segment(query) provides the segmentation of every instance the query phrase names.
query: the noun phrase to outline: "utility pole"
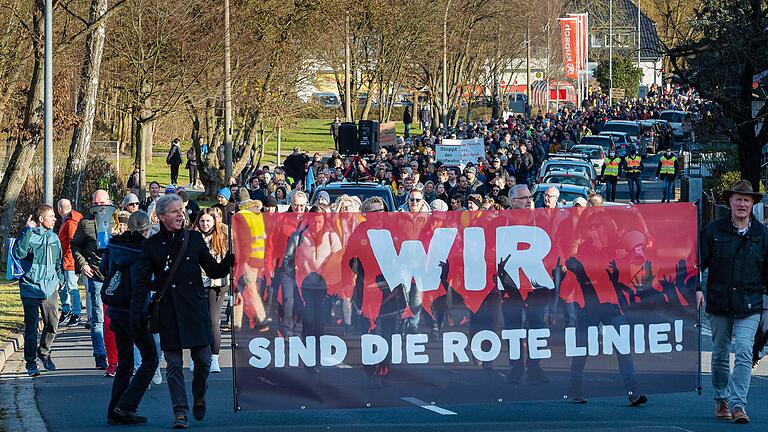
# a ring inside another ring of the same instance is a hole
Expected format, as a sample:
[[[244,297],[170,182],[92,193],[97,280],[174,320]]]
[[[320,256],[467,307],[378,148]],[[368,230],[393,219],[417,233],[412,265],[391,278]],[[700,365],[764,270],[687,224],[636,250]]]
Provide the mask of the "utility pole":
[[[352,94],[351,91],[351,60],[350,37],[349,13],[347,10],[345,24],[345,73],[344,77],[345,83],[345,122],[353,122],[352,114],[351,101]]]
[[[609,47],[609,106],[612,106],[613,98],[613,37],[613,0],[609,0],[609,42],[608,40]]]
[[[641,0],[637,0],[637,66],[642,72],[641,61],[641,9],[640,4],[641,6]],[[640,96],[639,87],[642,83],[642,74],[640,81],[638,84],[638,97]]]
[[[532,110],[532,97],[531,90],[532,92],[531,79],[531,51],[530,28],[530,19],[528,19],[526,27],[526,67],[527,107],[527,114],[531,116]]]
[[[446,4],[443,27],[443,39],[442,80],[441,105],[441,120],[446,131],[448,126],[448,116],[447,109],[448,111],[447,96],[447,16],[450,8],[451,0],[448,0]]]
[[[225,152],[225,183],[227,183],[232,175],[233,167],[232,118],[231,72],[230,51],[230,13],[229,0],[224,0],[224,72],[224,87],[225,109],[225,134],[224,138]]]
[[[52,42],[52,17],[53,11],[52,0],[45,0],[44,21],[44,127],[44,203],[53,206],[53,135],[52,78],[53,49]]]

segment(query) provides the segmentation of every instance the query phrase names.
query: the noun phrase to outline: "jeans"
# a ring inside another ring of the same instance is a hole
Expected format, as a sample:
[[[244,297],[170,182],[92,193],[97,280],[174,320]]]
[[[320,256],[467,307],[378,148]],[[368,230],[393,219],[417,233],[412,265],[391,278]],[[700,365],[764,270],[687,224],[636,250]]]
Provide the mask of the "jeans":
[[[411,123],[404,123],[404,138],[409,138],[410,136]]]
[[[101,298],[101,290],[103,282],[97,281],[92,278],[88,278],[87,287],[87,295],[89,303],[91,324],[90,333],[92,341],[93,355],[97,360],[102,359],[106,359],[106,352],[104,340],[104,329],[103,331],[104,317],[103,306]]]
[[[179,165],[170,164],[170,172],[171,184],[175,185],[179,184],[178,183]]]
[[[112,416],[113,410],[117,407],[124,411],[136,412],[139,404],[152,379],[159,362],[154,339],[148,331],[144,330],[137,334],[131,334],[128,321],[112,319],[110,323],[110,327],[115,336],[118,354],[118,364],[113,383],[111,397],[108,407],[107,417]],[[134,343],[141,353],[142,363],[132,378],[134,364],[133,351]]]
[[[410,292],[408,296],[408,304],[412,313],[412,316],[406,319],[406,327],[412,329],[415,327],[418,328],[422,309],[423,296],[423,292],[416,288],[415,284],[412,284]]]
[[[616,189],[617,185],[617,181],[616,177],[612,177],[606,176],[605,185],[606,183],[606,201],[612,202],[615,201]]]
[[[183,372],[183,355],[182,350],[167,350],[163,352],[167,363],[166,374],[174,415],[187,415],[189,409],[185,387]],[[207,386],[207,379],[210,373],[211,354],[210,345],[190,349],[192,360],[195,365],[193,373],[192,387],[193,397],[196,401],[205,397]]]
[[[666,176],[662,178],[662,202],[669,202],[675,198],[675,192],[674,188],[675,184],[675,180],[674,177],[668,177]]]
[[[630,201],[634,203],[639,204],[639,198],[641,193],[642,187],[642,182],[639,175],[636,177],[628,177],[627,180],[628,184]]]
[[[599,304],[599,305],[578,311],[576,331],[576,336],[578,340],[587,340],[587,330],[589,326],[596,326],[601,323],[618,327],[627,323],[626,319],[620,312],[616,306],[608,304]],[[638,392],[638,385],[634,365],[631,354],[621,354],[616,351],[619,369],[626,390],[630,394]],[[579,398],[583,397],[582,389],[583,373],[587,360],[587,356],[572,357],[571,372],[568,395],[572,398]]]
[[[57,334],[58,316],[57,293],[54,293],[46,299],[21,298],[24,315],[24,356],[27,368],[36,367],[36,360],[38,356],[43,357],[49,357],[52,344]],[[37,338],[38,334],[38,324],[41,314],[44,326],[40,338],[39,347]]]
[[[286,336],[298,336],[298,324],[301,320],[301,313],[297,305],[301,300],[297,291],[295,276],[284,271],[280,271],[280,283],[282,288],[283,324],[283,331]]]
[[[710,315],[710,323],[712,331],[713,348],[711,364],[715,401],[728,401],[731,409],[738,407],[745,408],[749,389],[752,370],[752,348],[756,331],[760,318],[758,313],[745,318],[736,318]],[[732,338],[734,346],[735,362],[732,374],[730,368],[730,355]]]
[[[73,270],[64,270],[65,278],[65,284],[59,287],[58,293],[61,304],[61,309],[63,313],[72,313],[78,316],[82,313],[82,307],[79,289],[78,288],[78,278],[76,274]]]

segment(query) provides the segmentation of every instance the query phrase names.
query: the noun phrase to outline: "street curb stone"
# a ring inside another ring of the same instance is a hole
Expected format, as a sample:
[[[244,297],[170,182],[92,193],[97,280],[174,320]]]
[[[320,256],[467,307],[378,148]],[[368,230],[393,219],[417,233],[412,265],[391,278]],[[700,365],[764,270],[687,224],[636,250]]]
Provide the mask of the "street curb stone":
[[[9,340],[5,341],[0,349],[0,373],[4,368],[6,363],[10,358],[14,354],[22,349],[24,342],[24,338],[22,333],[15,333],[11,335]]]

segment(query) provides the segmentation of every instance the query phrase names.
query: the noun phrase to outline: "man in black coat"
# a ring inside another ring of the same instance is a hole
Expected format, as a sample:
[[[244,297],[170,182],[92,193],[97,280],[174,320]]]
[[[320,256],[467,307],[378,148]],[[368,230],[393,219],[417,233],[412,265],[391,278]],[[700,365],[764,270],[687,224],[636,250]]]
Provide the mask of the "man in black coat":
[[[171,144],[171,147],[168,154],[166,158],[166,163],[169,165],[170,169],[171,184],[178,185],[178,179],[179,167],[182,163],[182,159],[179,146],[179,139],[174,139]]]
[[[190,349],[192,359],[195,363],[192,386],[194,400],[193,415],[198,420],[204,419],[206,408],[205,395],[211,360],[211,319],[208,307],[207,291],[202,282],[201,267],[210,278],[222,278],[227,276],[235,258],[229,253],[221,263],[212,256],[200,233],[184,229],[183,201],[177,194],[168,194],[158,199],[155,210],[160,222],[160,231],[145,242],[142,249],[141,268],[136,284],[139,291],[150,291],[150,282],[154,276],[152,289],[160,291],[169,277],[169,272],[178,258],[182,260],[177,269],[168,281],[166,291],[160,304],[159,327],[161,345],[167,364],[167,379],[175,417],[174,428],[184,428],[188,425],[187,414],[189,409],[184,385],[182,349]],[[189,241],[183,254],[179,254],[185,236]]]

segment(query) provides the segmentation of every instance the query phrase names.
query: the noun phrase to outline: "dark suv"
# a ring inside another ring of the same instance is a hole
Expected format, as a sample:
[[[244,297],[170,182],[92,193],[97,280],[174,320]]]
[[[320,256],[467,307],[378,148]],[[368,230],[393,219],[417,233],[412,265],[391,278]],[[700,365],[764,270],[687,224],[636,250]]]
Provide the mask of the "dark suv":
[[[386,205],[386,211],[393,211],[397,210],[391,188],[389,186],[370,182],[335,182],[316,188],[313,192],[310,201],[312,205],[315,203],[317,195],[320,191],[324,191],[328,193],[332,204],[339,196],[346,194],[350,196],[355,196],[359,198],[361,202],[370,197],[377,196],[383,199]]]

